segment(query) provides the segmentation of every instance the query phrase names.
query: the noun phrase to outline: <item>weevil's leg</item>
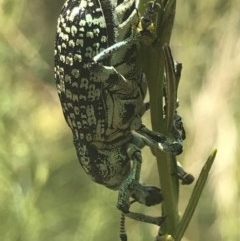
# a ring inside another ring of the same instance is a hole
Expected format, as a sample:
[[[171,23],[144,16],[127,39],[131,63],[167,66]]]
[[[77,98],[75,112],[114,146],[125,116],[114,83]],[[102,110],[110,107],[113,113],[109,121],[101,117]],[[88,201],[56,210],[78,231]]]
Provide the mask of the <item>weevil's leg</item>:
[[[142,146],[140,145],[147,145],[151,147],[155,147],[159,148],[164,151],[173,153],[174,154],[181,151],[182,149],[182,145],[177,142],[172,142],[165,136],[159,133],[153,132],[149,130],[145,127],[142,124],[140,128],[136,130],[137,133],[134,133],[135,143],[142,148]],[[182,185],[187,185],[191,184],[194,180],[194,176],[189,173],[186,172],[183,168],[179,162],[177,162],[177,172],[176,174],[181,181],[182,179]],[[138,133],[142,134],[138,137]],[[141,144],[140,139],[144,144]]]
[[[154,186],[146,186],[139,183],[138,182],[135,186],[135,188],[132,193],[131,197],[136,201],[147,206],[152,206],[160,203],[164,200],[163,199],[162,193],[160,189]]]
[[[185,138],[185,131],[183,127],[182,118],[178,115],[177,111],[178,105],[179,107],[179,102],[177,98],[177,92],[180,79],[181,75],[182,65],[173,60],[173,59],[170,47],[168,45],[164,45],[163,50],[165,62],[166,78],[164,82],[163,89],[163,94],[165,101],[164,111],[165,113],[166,121],[168,124],[168,128],[171,128],[171,133],[174,139],[178,141],[178,142],[182,142]]]
[[[142,107],[141,112],[138,114],[142,117],[146,111],[150,110],[150,102],[145,102]]]
[[[179,115],[178,115],[177,111],[175,111],[171,133],[175,141],[176,139],[179,142],[183,142],[181,141],[185,140],[186,136],[185,130],[183,125],[181,116]]]
[[[137,122],[138,118],[132,123],[136,125],[135,128],[133,127],[136,132],[142,136],[142,140],[143,140],[145,144],[151,147],[155,147],[161,149],[162,151],[172,153],[178,155],[182,153],[182,146],[179,142],[173,141],[164,135],[160,133],[154,132],[145,127],[142,123],[140,126],[141,127],[136,128],[140,123],[140,121]]]
[[[118,79],[119,78],[123,78],[125,77],[121,76],[113,66],[104,66],[103,64],[95,62],[92,62],[88,64],[88,68],[95,74],[99,81],[103,81],[106,82],[108,80],[112,82],[108,84],[114,84]],[[110,78],[110,76],[114,76],[116,78]]]
[[[136,35],[135,37],[131,37],[127,38],[124,40],[114,44],[102,51],[93,58],[93,62],[98,63],[111,56],[115,53],[124,49],[124,48],[128,48],[133,45],[137,43],[138,43],[141,38],[141,35]]]
[[[135,130],[137,132],[133,135],[135,135],[137,140],[141,139],[144,143],[146,145],[160,149],[160,150],[178,155],[182,153],[182,144],[176,141],[173,141],[164,135],[160,133],[154,132],[145,127],[142,123],[141,118],[140,116],[136,116],[134,120],[131,123],[131,127],[130,125],[131,130]]]
[[[165,217],[154,217],[150,216],[140,213],[133,212],[129,212],[129,213],[124,214],[129,218],[139,221],[151,224],[155,224],[156,225],[161,226],[165,219]]]
[[[122,1],[120,4],[116,6],[115,11],[118,21],[119,25],[118,26],[118,34],[117,39],[125,39],[125,36],[129,36],[129,30],[133,31],[132,32],[132,36],[137,30],[137,26],[139,22],[140,17],[138,11],[138,7],[139,1],[133,0]],[[132,9],[130,15],[127,15],[126,13],[126,9]]]
[[[161,7],[159,3],[156,2],[158,1],[149,1],[143,17],[141,19],[141,24],[143,31],[147,30],[152,23],[153,23],[156,18],[156,15]]]
[[[158,225],[160,226],[164,220],[164,217],[153,217],[139,213],[129,211],[130,205],[130,197],[135,193],[136,195],[136,187],[138,187],[139,179],[140,178],[141,164],[142,159],[140,151],[138,147],[133,144],[129,144],[128,152],[131,157],[133,164],[132,169],[127,179],[123,181],[119,189],[119,193],[117,207],[128,217],[135,220],[144,222]]]
[[[143,18],[141,20],[141,31],[139,31],[135,33],[132,34],[134,35],[122,41],[116,43],[106,49],[102,51],[93,58],[93,61],[97,63],[111,56],[115,53],[125,48],[129,48],[130,46],[138,43],[143,40],[144,41],[149,39],[149,40],[153,41],[154,38],[152,33],[148,29],[149,27],[153,22],[156,17],[156,14],[160,6],[156,1],[151,1],[148,5]],[[119,29],[129,29],[129,27],[127,28],[125,27],[133,22],[133,17],[134,19],[137,15],[134,10],[127,20],[123,22],[119,25]]]
[[[139,83],[140,83],[139,86],[140,89],[142,93],[142,96],[145,97],[147,92],[148,86],[146,78],[146,75],[143,73],[141,77],[141,79]],[[150,110],[150,102],[146,102],[144,103],[143,103],[142,107],[139,113],[140,117],[142,117],[146,111]]]
[[[141,20],[141,30],[132,33],[132,36],[129,37],[110,46],[99,53],[93,58],[93,62],[88,65],[91,65],[89,66],[98,64],[102,61],[106,59],[119,51],[121,51],[126,48],[130,48],[132,45],[139,44],[139,42],[147,40],[152,40],[153,42],[153,37],[151,31],[148,30],[149,25],[151,25],[155,19],[157,10],[158,10],[159,6],[159,5],[156,1],[152,1],[149,3],[143,18]],[[132,12],[128,19],[127,19],[118,26],[120,30],[119,31],[122,29],[129,29],[132,22],[137,22],[133,19],[137,17],[139,17],[137,11],[137,7],[136,5],[136,10]],[[116,9],[117,16],[120,18],[124,16],[121,16],[121,10]],[[132,5],[130,1],[125,4],[129,5]],[[123,34],[125,33],[120,33]]]
[[[121,241],[127,241],[127,236],[125,228],[125,220],[126,214],[122,213],[121,212],[120,223],[120,230],[119,234],[120,238]],[[128,215],[128,217],[136,220],[139,221],[142,221],[142,219],[140,220],[138,219],[140,218],[142,214],[137,214],[136,216],[136,213],[132,213]],[[157,226],[158,224],[160,227],[161,222],[162,224],[164,220],[164,217],[159,217],[158,220]],[[155,222],[155,220],[151,220],[153,221]],[[155,224],[156,224],[156,223],[152,223]]]
[[[169,113],[171,113],[172,117],[172,126],[171,131],[172,137],[180,143],[186,138],[185,130],[183,124],[181,116],[178,114],[177,109],[179,106],[179,102],[177,98],[177,91],[181,75],[182,65],[183,64],[178,63],[175,61],[173,59],[170,47],[166,44],[163,48],[165,57],[165,66],[166,72],[170,75],[172,80],[174,81],[174,85],[173,85],[175,89],[173,90],[170,89],[171,86],[169,84],[169,79],[166,80],[168,80],[163,86],[163,91],[166,105],[164,107],[166,118],[167,119],[169,119]],[[185,185],[191,184],[194,180],[194,177],[190,174],[186,172],[185,171],[179,162],[177,162],[177,173],[175,173],[180,180],[182,180],[182,184]],[[175,99],[170,98],[174,94],[175,98]],[[171,109],[170,106],[174,107],[174,110]]]
[[[99,81],[103,81],[105,87],[109,89],[107,90],[111,90],[111,88],[114,88],[114,92],[118,94],[118,90],[120,93],[124,93],[127,95],[128,93],[132,93],[133,89],[137,88],[136,87],[135,85],[133,86],[130,85],[135,83],[129,81],[122,75],[112,66],[107,66],[103,65],[100,63],[93,62],[89,64],[89,69],[94,73],[96,77]]]
[[[159,133],[153,132],[149,130],[145,127],[142,124],[140,128],[135,131],[142,135],[141,136],[137,136],[136,137],[137,133],[133,134],[137,141],[140,137],[141,138],[143,142],[147,145],[151,147],[156,147],[166,152],[170,152],[174,154],[180,154],[182,150],[182,145],[177,142],[172,142],[165,136]],[[186,172],[183,168],[179,162],[177,162],[177,174],[176,174],[181,181],[182,179],[182,185],[187,185],[191,184],[194,180],[194,176],[191,174]]]
[[[128,0],[130,1],[125,1],[118,5],[115,10],[116,15],[120,24],[118,26],[118,39],[122,40],[123,41],[119,41],[106,49],[102,51],[93,58],[94,63],[95,62],[99,62],[111,56],[115,53],[124,49],[125,48],[129,48],[133,45],[137,43],[143,38],[147,36],[147,34],[138,33],[136,29],[136,32],[133,30],[138,28],[133,24],[137,25],[139,21],[138,7],[137,4],[138,1]],[[131,11],[131,13],[126,20],[126,9],[131,9],[131,7],[135,7],[136,8]],[[132,30],[132,36],[128,37],[129,38],[123,39],[126,37],[123,37],[128,35],[130,34],[126,32],[130,30]]]
[[[141,164],[142,160],[141,153],[137,146],[133,144],[129,144],[128,146],[128,150],[127,150],[129,157],[133,162],[131,171],[128,177],[124,180],[119,189],[119,193],[118,197],[117,208],[121,210],[122,212],[127,213],[129,212],[130,202],[130,198],[135,187],[139,182],[141,169]]]
[[[187,185],[191,184],[194,180],[194,176],[192,174],[188,173],[183,169],[182,165],[178,162],[177,163],[177,175],[180,180],[182,180],[182,185]]]
[[[160,150],[178,155],[182,153],[182,146],[180,142],[171,140],[164,135],[160,133],[152,131],[147,128],[142,124],[141,117],[142,116],[138,115],[132,120],[130,128],[135,131],[142,136],[142,138],[138,137],[137,139],[142,139],[146,145],[160,149]]]
[[[137,92],[138,84],[134,81],[129,81],[112,66],[105,66],[99,63],[91,63],[88,67],[92,69],[91,70],[96,76],[96,77],[99,81],[103,81],[104,87],[116,95],[124,93],[125,96],[129,95],[129,96],[133,95],[134,92]]]

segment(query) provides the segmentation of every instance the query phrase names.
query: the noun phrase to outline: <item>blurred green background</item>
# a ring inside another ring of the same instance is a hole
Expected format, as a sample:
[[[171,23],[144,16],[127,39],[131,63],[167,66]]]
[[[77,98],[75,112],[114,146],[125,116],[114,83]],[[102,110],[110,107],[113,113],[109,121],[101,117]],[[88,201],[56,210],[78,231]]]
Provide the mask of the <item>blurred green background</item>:
[[[64,0],[47,0],[0,0],[0,155],[0,241],[63,241],[92,240],[107,241],[118,240],[119,213],[115,207],[117,193],[93,183],[82,170],[77,160],[70,131],[64,121],[55,87],[53,72],[53,46],[57,18]],[[206,187],[195,214],[183,241],[218,240],[231,241],[240,240],[240,214],[239,195],[240,179],[238,175],[240,166],[238,162],[239,151],[238,144],[240,112],[239,106],[240,100],[240,0],[185,1],[179,0],[171,45],[175,58],[183,64],[183,71],[179,94],[181,104],[180,109],[187,132],[187,139],[184,146],[185,150],[179,159],[190,172],[197,176],[205,160],[213,148],[218,148],[218,153]],[[152,240],[157,231],[156,227],[127,220],[127,229],[130,240]],[[144,148],[143,178],[146,183],[158,185],[158,180],[154,159],[149,150]],[[181,190],[180,210],[182,213],[194,186],[183,186]],[[146,209],[139,207],[142,212],[159,213],[159,207]],[[150,123],[148,114],[143,121]]]

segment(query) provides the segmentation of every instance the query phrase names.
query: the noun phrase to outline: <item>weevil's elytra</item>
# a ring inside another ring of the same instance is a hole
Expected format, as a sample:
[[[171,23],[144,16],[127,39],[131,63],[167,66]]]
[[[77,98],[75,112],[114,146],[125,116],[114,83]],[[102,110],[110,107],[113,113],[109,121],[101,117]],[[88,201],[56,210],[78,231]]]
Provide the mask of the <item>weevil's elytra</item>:
[[[150,104],[144,103],[147,85],[140,63],[138,53],[140,44],[137,40],[137,27],[139,20],[136,0],[68,0],[64,5],[58,20],[57,32],[55,46],[55,79],[65,119],[72,131],[74,143],[80,163],[87,174],[96,182],[113,189],[119,189],[119,194],[117,206],[129,217],[137,220],[160,225],[163,220],[162,218],[155,218],[141,214],[129,212],[130,197],[141,203],[150,206],[160,202],[162,198],[160,190],[154,187],[145,187],[139,183],[141,167],[141,149],[146,145],[159,148],[164,151],[172,152],[177,154],[181,152],[181,144],[173,142],[161,134],[152,132],[141,124],[141,116]]]
[[[100,158],[100,150],[95,152],[99,155],[94,156],[94,148],[99,147],[105,143],[112,143],[116,142],[118,147],[132,139],[129,127],[130,123],[139,111],[142,105],[145,92],[140,85],[141,75],[141,69],[136,66],[136,46],[132,46],[123,51],[119,51],[114,56],[103,61],[103,64],[107,67],[94,71],[89,68],[89,64],[95,56],[103,50],[117,42],[128,37],[132,34],[132,28],[137,26],[139,21],[134,0],[117,3],[113,1],[99,1],[95,0],[87,1],[84,0],[80,1],[67,1],[64,6],[58,21],[55,59],[56,67],[55,71],[58,91],[62,105],[65,118],[73,133],[75,143],[80,161],[85,171],[91,175],[95,181],[111,186],[111,168],[107,167],[106,163],[101,163],[104,159]],[[117,162],[119,156],[124,155],[121,146],[121,150],[116,150],[115,157],[111,162],[116,162],[113,166],[118,167],[112,172],[113,178],[118,179],[115,172],[124,168],[120,173],[121,179],[114,182],[121,182],[123,178],[127,175],[126,164],[121,161]],[[113,149],[106,145],[106,151],[109,152],[108,148]],[[122,28],[117,30],[120,23]],[[113,66],[115,70],[108,70]],[[112,183],[114,187],[118,183]],[[130,16],[131,21],[127,21]],[[115,12],[112,10],[116,8]]]

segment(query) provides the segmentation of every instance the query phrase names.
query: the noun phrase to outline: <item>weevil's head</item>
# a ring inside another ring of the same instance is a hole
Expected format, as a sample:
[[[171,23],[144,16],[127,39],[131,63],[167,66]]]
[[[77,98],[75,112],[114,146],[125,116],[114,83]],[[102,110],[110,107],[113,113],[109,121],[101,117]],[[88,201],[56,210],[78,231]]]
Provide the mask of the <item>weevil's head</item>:
[[[94,182],[104,185],[109,188],[114,189],[118,189],[121,184],[126,178],[129,174],[131,168],[131,164],[126,149],[126,145],[121,145],[117,146],[117,145],[112,144],[110,145],[105,145],[104,147],[95,145],[85,145],[84,148],[79,145],[75,145],[80,163],[86,173],[91,177]]]

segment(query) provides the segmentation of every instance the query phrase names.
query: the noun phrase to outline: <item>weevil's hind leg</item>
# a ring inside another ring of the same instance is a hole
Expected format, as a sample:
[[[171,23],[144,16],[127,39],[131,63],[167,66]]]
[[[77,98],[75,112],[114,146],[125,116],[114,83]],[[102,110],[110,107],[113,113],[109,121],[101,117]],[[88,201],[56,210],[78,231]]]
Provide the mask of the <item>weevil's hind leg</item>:
[[[151,188],[141,191],[139,189],[141,185],[139,183],[141,167],[142,158],[141,156],[140,149],[144,146],[144,142],[139,138],[137,145],[129,144],[128,150],[129,158],[133,161],[133,165],[130,173],[128,177],[124,180],[119,189],[119,193],[118,197],[117,208],[123,212],[126,216],[132,219],[143,222],[154,224],[160,226],[164,220],[164,217],[154,217],[139,213],[129,211],[130,205],[131,204],[130,199],[132,197],[136,198],[137,201],[144,203],[148,203],[149,205],[153,205],[160,202],[162,198],[160,191],[156,188]],[[154,193],[154,199],[148,196]],[[140,194],[143,193],[143,197],[142,194]]]
[[[158,188],[153,186],[143,186],[140,184],[145,190],[148,194],[148,199],[144,194],[142,198],[142,190],[141,191],[140,189],[140,194],[138,192],[139,190],[135,190],[135,196],[133,195],[134,200],[131,201],[130,204],[131,205],[136,202],[139,202],[148,206],[159,204],[163,199],[161,192],[162,191]],[[119,231],[120,240],[123,241],[127,241],[127,236],[125,226],[125,218],[126,216],[130,218],[136,219],[140,221],[143,221],[138,219],[140,218],[138,217],[142,217],[141,214],[132,213],[126,214],[122,212],[121,214],[120,221],[120,227]],[[160,224],[160,223],[164,221],[164,217],[157,217],[159,226]],[[154,218],[149,221],[156,221],[155,218]],[[146,219],[146,214],[145,217],[144,219]],[[140,196],[141,196],[141,198],[139,197]]]

